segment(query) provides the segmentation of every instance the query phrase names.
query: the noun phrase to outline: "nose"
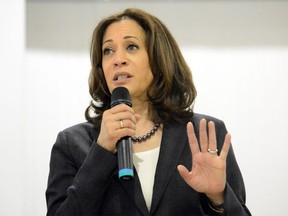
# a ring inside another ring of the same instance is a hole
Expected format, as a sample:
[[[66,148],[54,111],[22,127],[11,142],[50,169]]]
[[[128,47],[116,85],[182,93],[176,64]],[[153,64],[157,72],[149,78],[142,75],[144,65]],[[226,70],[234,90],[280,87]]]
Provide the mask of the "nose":
[[[115,67],[118,67],[127,65],[127,60],[125,55],[124,52],[123,52],[119,50],[120,51],[115,52],[114,59],[113,63]]]
[[[120,66],[124,66],[128,63],[124,60],[115,60],[114,62],[114,66],[117,66],[115,67]]]

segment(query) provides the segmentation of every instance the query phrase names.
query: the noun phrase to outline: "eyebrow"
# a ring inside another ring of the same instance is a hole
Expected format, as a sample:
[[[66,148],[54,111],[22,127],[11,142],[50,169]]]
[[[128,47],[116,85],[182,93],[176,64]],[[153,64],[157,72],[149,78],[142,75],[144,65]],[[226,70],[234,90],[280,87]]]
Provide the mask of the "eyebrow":
[[[128,39],[133,38],[139,41],[140,43],[140,41],[137,37],[133,36],[124,36],[124,39]],[[109,40],[104,41],[102,45],[104,45],[104,44],[109,42],[113,42],[113,40],[111,39],[107,39]]]

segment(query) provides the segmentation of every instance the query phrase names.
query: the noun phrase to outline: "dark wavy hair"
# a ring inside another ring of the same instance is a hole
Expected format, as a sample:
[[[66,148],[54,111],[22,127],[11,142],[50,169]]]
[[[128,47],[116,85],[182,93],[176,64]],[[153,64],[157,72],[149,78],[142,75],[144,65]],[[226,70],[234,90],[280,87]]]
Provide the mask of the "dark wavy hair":
[[[197,93],[192,78],[191,72],[186,62],[183,57],[178,45],[174,38],[165,25],[156,17],[142,10],[134,8],[129,8],[121,12],[113,15],[100,21],[93,33],[90,54],[92,68],[89,77],[89,90],[92,100],[85,112],[86,120],[92,123],[96,123],[101,121],[103,112],[110,108],[111,93],[109,91],[102,68],[102,46],[104,33],[110,24],[126,19],[131,19],[136,21],[144,30],[146,34],[146,49],[148,53],[150,65],[154,78],[147,92],[147,97],[150,102],[150,112],[152,115],[152,121],[160,123],[173,120],[180,121],[185,121],[193,115],[193,106]]]

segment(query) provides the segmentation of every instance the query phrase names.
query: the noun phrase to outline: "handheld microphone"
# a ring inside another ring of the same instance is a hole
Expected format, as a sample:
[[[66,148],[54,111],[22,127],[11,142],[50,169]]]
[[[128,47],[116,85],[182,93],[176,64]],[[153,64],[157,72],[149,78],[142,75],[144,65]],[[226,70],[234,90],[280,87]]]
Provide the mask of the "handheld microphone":
[[[133,167],[132,146],[132,144],[131,137],[127,136],[122,138],[118,141],[116,145],[118,154],[118,165],[119,171],[118,175],[119,179],[124,180],[128,180],[134,177]],[[116,87],[112,92],[111,97],[111,101],[110,106],[113,107],[119,104],[123,103],[131,107],[132,105],[131,101],[130,94],[127,88],[123,87]]]

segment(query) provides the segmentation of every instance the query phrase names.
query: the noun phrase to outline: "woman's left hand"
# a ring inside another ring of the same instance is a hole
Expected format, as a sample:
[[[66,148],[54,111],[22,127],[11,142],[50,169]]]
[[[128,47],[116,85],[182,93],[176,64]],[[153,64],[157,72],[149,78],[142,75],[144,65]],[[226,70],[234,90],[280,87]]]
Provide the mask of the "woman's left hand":
[[[215,204],[222,204],[224,200],[224,191],[226,183],[226,160],[228,152],[230,147],[231,137],[229,133],[226,135],[222,149],[219,155],[217,153],[217,148],[215,126],[214,122],[210,121],[208,125],[209,136],[207,133],[207,124],[205,119],[201,119],[199,128],[200,144],[200,149],[199,147],[197,139],[194,132],[194,127],[190,121],[187,125],[187,130],[188,138],[192,155],[192,170],[188,172],[187,168],[182,165],[178,165],[178,170],[180,174],[187,184],[196,191],[201,193],[205,193],[208,198]]]

